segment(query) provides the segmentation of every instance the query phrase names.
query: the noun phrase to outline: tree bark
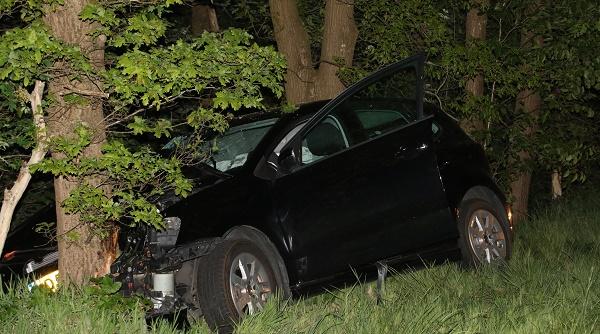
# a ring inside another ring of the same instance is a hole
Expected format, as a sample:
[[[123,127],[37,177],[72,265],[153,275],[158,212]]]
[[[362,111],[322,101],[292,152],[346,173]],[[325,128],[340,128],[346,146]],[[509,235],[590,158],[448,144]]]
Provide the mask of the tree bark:
[[[214,7],[207,5],[195,5],[192,7],[191,24],[191,31],[193,36],[200,36],[204,31],[211,32],[217,32],[220,30],[216,14]]]
[[[285,57],[287,61],[287,72],[285,76],[285,89],[287,101],[294,104],[298,104],[306,101],[307,93],[314,79],[316,71],[312,63],[312,57],[308,34],[304,28],[298,10],[297,5],[295,0],[270,0],[269,3],[275,38],[278,49]]]
[[[551,178],[552,199],[557,199],[561,197],[563,197],[562,196],[561,175],[558,170],[554,170],[552,173]]]
[[[488,3],[488,0],[478,0],[475,6],[468,11],[466,18],[466,41],[467,47],[473,47],[474,42],[486,40],[487,22],[487,15],[481,12],[480,8]],[[472,78],[468,79],[465,85],[465,90],[468,95],[475,97],[481,97],[484,93],[484,77],[482,73],[478,73]],[[471,133],[484,130],[485,126],[483,121],[475,115],[473,115],[468,119],[461,121],[462,128],[469,133]]]
[[[531,171],[527,168],[518,171],[517,175],[510,185],[513,203],[512,201],[513,222],[516,223],[527,217],[528,213],[528,206],[529,192],[531,181]],[[517,113],[524,113],[528,115],[530,122],[523,130],[523,134],[526,139],[530,140],[537,129],[537,121],[542,103],[541,95],[537,91],[530,89],[524,89],[518,95],[516,99],[516,107]],[[535,36],[530,32],[525,32],[522,37],[522,43],[523,47],[531,47],[532,45],[543,46],[543,39],[539,36]],[[531,160],[531,152],[526,150],[522,150],[517,153],[518,159],[517,163],[526,166]]]
[[[285,78],[285,88],[287,101],[294,104],[333,98],[345,88],[337,75],[340,66],[350,66],[352,63],[358,32],[354,19],[354,2],[350,0],[326,0],[325,11],[324,27],[319,64],[316,68],[312,62],[312,56],[308,35],[304,27],[299,14],[296,1],[292,0],[270,0],[269,2],[275,37],[279,51],[286,57],[288,68]]]
[[[527,217],[528,213],[528,206],[529,192],[531,181],[531,171],[526,168],[518,172],[515,179],[510,184],[512,199],[513,222],[516,223]],[[542,104],[540,94],[527,88],[519,93],[516,100],[516,110],[530,115],[532,119],[532,123],[524,129],[524,137],[530,139],[536,130],[535,122]],[[520,164],[527,165],[531,159],[531,153],[526,150],[520,150],[517,155]]]
[[[83,284],[91,276],[100,276],[108,273],[116,254],[116,230],[113,230],[109,237],[102,239],[91,230],[90,226],[82,224],[77,214],[68,214],[61,205],[75,187],[85,181],[96,187],[102,183],[101,177],[86,178],[64,177],[56,177],[54,181],[56,204],[60,280],[65,283]],[[84,76],[73,81],[68,75],[70,68],[68,63],[61,62],[54,65],[58,69],[49,84],[49,91],[55,101],[48,111],[48,128],[50,138],[62,137],[74,138],[74,131],[77,126],[83,124],[90,128],[93,134],[92,143],[85,150],[83,154],[88,157],[101,155],[101,147],[106,139],[101,97],[103,95],[100,83]],[[78,15],[91,0],[65,0],[63,4],[45,15],[44,20],[55,37],[65,43],[78,46],[98,72],[104,70],[104,37],[93,38],[91,34],[96,27],[89,23],[81,21]],[[86,104],[69,104],[64,101],[63,95],[78,91],[94,92],[85,96]],[[52,152],[52,158],[62,158],[60,152]],[[103,189],[108,193],[110,189]]]
[[[22,166],[15,182],[11,189],[5,189],[2,204],[0,211],[0,255],[2,255],[4,250],[4,246],[14,211],[18,203],[25,191],[31,179],[31,174],[28,167],[41,161],[47,153],[48,147],[46,127],[41,106],[45,83],[36,80],[34,88],[29,97],[33,117],[33,121],[36,131],[36,145],[27,163]]]
[[[334,97],[342,91],[345,87],[337,75],[340,66],[351,66],[353,59],[355,46],[358,35],[358,31],[354,19],[354,6],[353,1],[343,0],[327,0],[325,9],[324,30],[321,47],[320,64],[318,69],[317,78],[315,86],[316,92],[310,92],[308,97],[312,100],[316,100],[329,99]],[[340,65],[337,64],[341,61]]]

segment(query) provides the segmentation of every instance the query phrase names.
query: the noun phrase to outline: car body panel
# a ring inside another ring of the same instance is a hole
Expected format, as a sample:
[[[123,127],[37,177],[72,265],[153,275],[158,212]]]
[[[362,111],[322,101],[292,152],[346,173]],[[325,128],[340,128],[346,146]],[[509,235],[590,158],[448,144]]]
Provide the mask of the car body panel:
[[[422,242],[434,242],[453,237],[455,233],[452,216],[448,208],[432,148],[431,120],[423,119],[422,104],[422,56],[415,56],[387,67],[352,86],[322,108],[289,142],[281,151],[297,146],[299,141],[339,109],[351,108],[352,99],[383,79],[387,79],[404,69],[414,67],[416,71],[416,122],[348,148],[307,166],[301,166],[296,170],[275,180],[275,190],[273,195],[278,201],[276,207],[281,209],[278,214],[285,232],[290,237],[288,242],[300,279],[313,280],[321,276],[344,270],[419,247]],[[341,122],[350,123],[349,114],[343,111],[335,117],[342,117]],[[346,143],[354,136],[348,135],[344,137]],[[426,235],[427,241],[423,240],[422,235]],[[307,199],[304,194],[312,194]]]
[[[457,209],[464,194],[471,188],[478,185],[482,185],[493,191],[502,203],[506,203],[506,198],[503,192],[497,185],[490,174],[489,168],[485,154],[481,146],[475,142],[459,128],[458,122],[437,108],[432,105],[426,105],[426,113],[435,115],[435,123],[440,129],[440,133],[435,136],[436,155],[448,202],[451,208]]]
[[[359,145],[275,180],[273,193],[279,218],[295,261],[300,280],[311,280],[355,267],[416,249],[425,245],[454,237],[456,229],[444,195],[434,153],[430,146],[431,139],[424,135],[431,126],[429,118]],[[427,149],[409,158],[398,158],[397,153],[402,142],[411,145],[428,145]]]

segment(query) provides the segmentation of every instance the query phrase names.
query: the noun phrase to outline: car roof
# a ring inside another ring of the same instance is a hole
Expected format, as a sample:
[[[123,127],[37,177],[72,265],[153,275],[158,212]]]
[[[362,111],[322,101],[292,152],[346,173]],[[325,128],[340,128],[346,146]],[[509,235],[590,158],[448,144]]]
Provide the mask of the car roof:
[[[331,100],[322,100],[300,104],[299,104],[294,112],[286,113],[271,111],[257,111],[241,115],[237,115],[232,118],[229,123],[230,127],[235,127],[255,122],[260,121],[276,118],[286,118],[290,116],[293,118],[299,116],[304,116],[316,113],[320,109]]]

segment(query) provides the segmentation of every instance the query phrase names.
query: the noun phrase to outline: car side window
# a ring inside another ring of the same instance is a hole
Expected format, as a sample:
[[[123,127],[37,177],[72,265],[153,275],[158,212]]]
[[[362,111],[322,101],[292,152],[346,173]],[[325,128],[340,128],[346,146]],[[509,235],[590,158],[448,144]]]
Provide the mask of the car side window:
[[[301,158],[302,164],[309,164],[319,160],[325,157],[338,152],[349,147],[351,143],[351,141],[348,135],[347,126],[344,126],[343,119],[338,115],[334,113],[327,116],[318,124],[303,138],[301,146]]]
[[[385,78],[379,80],[359,91],[345,102],[348,108],[352,109],[365,130],[367,138],[372,138],[414,122],[418,119],[417,102],[417,87],[418,81],[415,67],[406,67]]]
[[[415,67],[410,66],[399,70],[364,87],[335,107],[315,126],[302,138],[300,150],[301,160],[303,165],[312,163],[372,138],[414,122],[418,119],[417,102],[417,75]]]
[[[441,129],[438,123],[434,121],[432,123],[432,135],[433,133],[434,137],[438,137],[440,135],[440,131]]]

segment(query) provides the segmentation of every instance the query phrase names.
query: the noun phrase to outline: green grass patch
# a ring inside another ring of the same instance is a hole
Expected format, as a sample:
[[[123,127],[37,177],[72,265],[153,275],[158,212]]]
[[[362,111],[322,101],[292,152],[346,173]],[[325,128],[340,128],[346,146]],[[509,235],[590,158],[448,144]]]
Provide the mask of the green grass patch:
[[[173,333],[177,332],[169,322],[157,322],[154,326],[148,327],[146,323],[144,309],[148,307],[146,301],[138,298],[125,298],[116,293],[118,286],[108,280],[82,288],[66,288],[54,293],[47,289],[34,288],[31,292],[23,281],[11,285],[7,292],[0,292],[0,333],[22,333],[26,334],[41,333],[137,333],[151,332],[158,333]]]
[[[374,296],[374,283],[359,283],[344,289],[336,289],[304,300],[272,301],[263,313],[244,319],[237,330],[238,333],[512,333],[600,333],[600,197],[595,191],[587,191],[537,211],[531,219],[517,226],[513,257],[508,266],[467,271],[452,263],[405,271],[387,278],[384,304],[377,305]],[[180,332],[167,322],[161,321],[148,329],[143,318],[143,303],[138,300],[125,302],[94,290],[67,289],[51,295],[40,290],[30,293],[25,287],[15,286],[11,291],[0,295],[0,331],[10,333],[175,333]],[[208,333],[207,326],[201,322],[188,329],[188,333]]]

